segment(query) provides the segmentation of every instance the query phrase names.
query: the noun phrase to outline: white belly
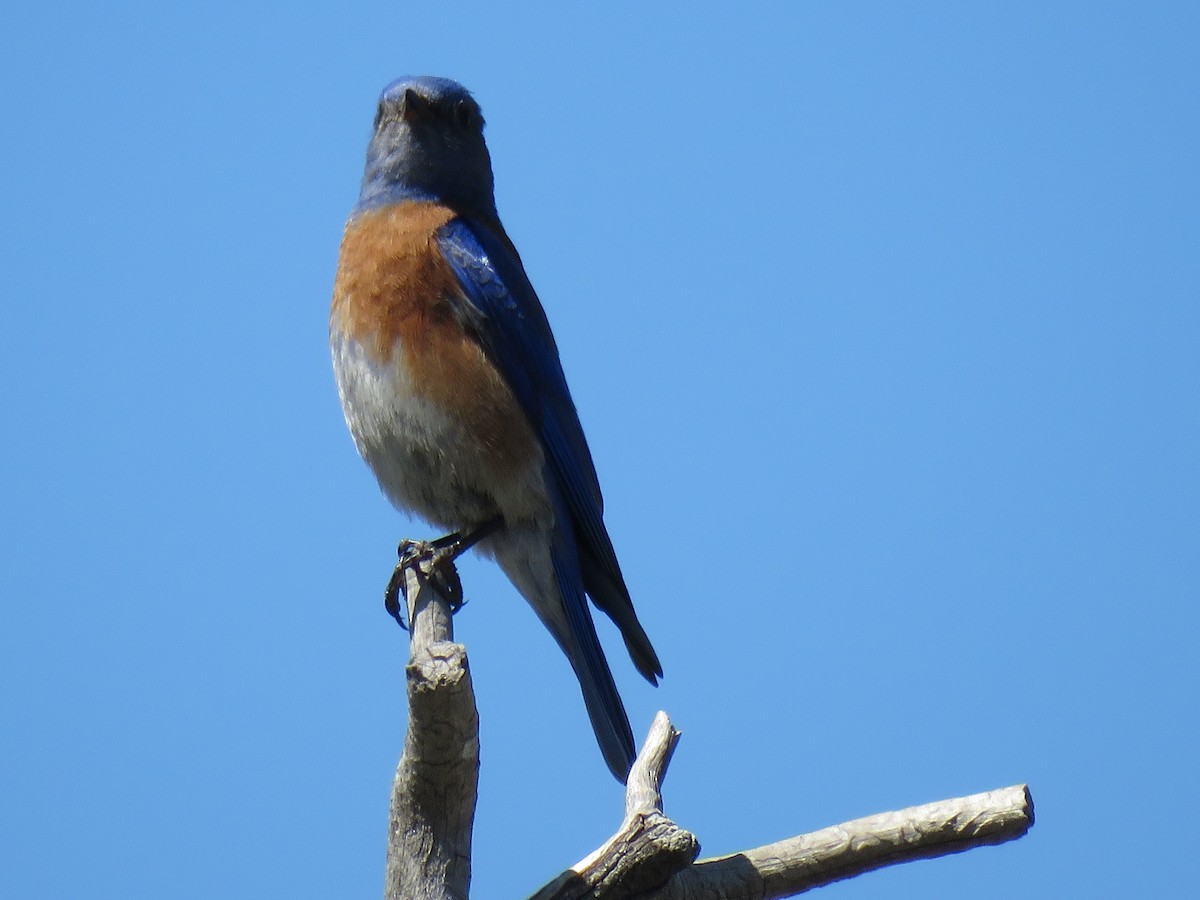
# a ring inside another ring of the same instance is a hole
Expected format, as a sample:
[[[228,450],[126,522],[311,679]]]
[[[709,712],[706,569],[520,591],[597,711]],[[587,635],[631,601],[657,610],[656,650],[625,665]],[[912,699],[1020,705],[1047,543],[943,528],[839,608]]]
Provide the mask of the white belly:
[[[399,357],[399,344],[386,364],[376,363],[357,342],[347,338],[336,327],[331,334],[333,365],[345,419],[360,454],[373,471],[384,493],[396,506],[448,531],[480,524],[500,514],[512,523],[521,520],[544,522],[553,521],[542,478],[543,456],[540,452],[518,475],[498,479],[485,442],[438,406],[415,392]]]

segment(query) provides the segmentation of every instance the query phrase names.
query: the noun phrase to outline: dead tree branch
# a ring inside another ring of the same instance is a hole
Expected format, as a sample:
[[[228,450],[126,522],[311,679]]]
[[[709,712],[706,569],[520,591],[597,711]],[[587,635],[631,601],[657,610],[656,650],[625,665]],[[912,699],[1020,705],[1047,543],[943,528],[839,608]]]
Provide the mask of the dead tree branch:
[[[537,892],[533,900],[619,900],[632,897],[672,900],[767,900],[786,897],[888,865],[953,853],[1019,838],[1033,825],[1033,804],[1027,785],[1022,785],[866,817],[736,854],[694,861],[700,849],[696,838],[664,816],[660,789],[680,734],[660,711],[632,769],[627,786],[625,815],[619,829],[606,843]],[[404,750],[394,779],[389,826],[385,900],[466,900],[470,885],[471,837],[479,773],[478,717],[464,647],[453,642],[451,602],[462,595],[452,563],[425,561],[409,565],[402,573],[412,632],[410,664],[406,667],[409,720]]]
[[[609,899],[639,896],[660,887],[676,872],[692,863],[699,851],[699,844],[695,837],[677,826],[662,813],[661,785],[680,734],[661,710],[656,717],[646,741],[634,764],[627,783],[625,818],[617,832],[601,847],[533,895],[532,900],[573,900],[598,897]]]
[[[662,815],[661,786],[678,734],[663,712],[659,712],[628,784],[626,817],[619,831],[603,846],[536,893],[532,900],[617,900],[634,897],[667,900],[767,900],[794,896],[810,889],[885,866],[960,852],[982,845],[1001,843],[1022,836],[1033,823],[1033,805],[1027,786],[1022,785],[862,818],[739,853],[692,862],[699,848],[695,838]]]
[[[457,578],[452,566],[439,566],[436,574],[431,563],[409,566],[403,573],[411,633],[411,656],[406,672],[409,718],[404,750],[394,779],[390,809],[385,888],[385,900],[466,900],[470,886],[471,842],[479,772],[478,715],[464,646],[453,643],[451,608],[444,592],[436,587],[440,578]]]
[[[1026,784],[866,817],[729,856],[707,859],[679,871],[662,891],[652,896],[669,900],[726,900],[783,898],[885,866],[955,853],[985,845],[1002,843],[1022,836],[1034,823],[1032,799]]]

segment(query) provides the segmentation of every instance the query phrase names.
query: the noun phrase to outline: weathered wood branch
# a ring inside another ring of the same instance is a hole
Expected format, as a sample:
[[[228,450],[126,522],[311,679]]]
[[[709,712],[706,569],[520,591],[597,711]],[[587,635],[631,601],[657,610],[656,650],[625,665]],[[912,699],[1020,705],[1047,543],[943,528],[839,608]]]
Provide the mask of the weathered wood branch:
[[[661,786],[678,734],[660,711],[627,785],[627,815],[620,829],[603,846],[536,893],[532,900],[618,900],[635,897],[668,900],[765,900],[795,896],[810,889],[885,866],[964,851],[974,847],[1005,842],[1021,836],[1033,825],[1033,805],[1027,786],[1022,785],[866,817],[735,854],[692,862],[700,847],[693,836],[662,815]]]
[[[1032,826],[1034,819],[1032,799],[1026,784],[866,817],[736,854],[703,860],[678,872],[661,892],[649,896],[669,900],[765,900],[795,896],[810,889],[890,865],[961,852],[979,846],[1005,842],[1020,837]]]
[[[409,718],[403,753],[394,779],[390,809],[385,888],[385,900],[467,899],[470,884],[471,842],[479,772],[478,715],[464,646],[453,643],[451,609],[447,595],[455,592],[438,589],[439,579],[458,580],[452,566],[442,566],[432,575],[430,562],[409,566],[403,573],[411,636],[411,656],[406,672]]]
[[[676,872],[692,863],[699,851],[699,844],[695,837],[677,826],[662,813],[661,787],[671,756],[680,736],[664,712],[659,711],[646,741],[634,764],[627,783],[625,817],[618,831],[602,846],[533,895],[532,900],[573,900],[602,897],[606,900],[641,896],[662,886]]]
[[[1022,785],[866,817],[736,854],[694,861],[700,849],[696,838],[664,816],[660,789],[679,736],[664,712],[659,712],[627,783],[625,816],[618,831],[606,843],[533,895],[536,900],[618,900],[635,897],[674,900],[763,900],[786,897],[888,865],[944,855],[1019,838],[1033,825],[1033,803],[1027,786]],[[453,643],[451,603],[462,595],[452,563],[422,561],[401,572],[411,628],[411,660],[406,669],[409,717],[405,746],[392,789],[385,892],[386,900],[466,899],[470,887],[471,837],[479,773],[478,717],[464,647]]]

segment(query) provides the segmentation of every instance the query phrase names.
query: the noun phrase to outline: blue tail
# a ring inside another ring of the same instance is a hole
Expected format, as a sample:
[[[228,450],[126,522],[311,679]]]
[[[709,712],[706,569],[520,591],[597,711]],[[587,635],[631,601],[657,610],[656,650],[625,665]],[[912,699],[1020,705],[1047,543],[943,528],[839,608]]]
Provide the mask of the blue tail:
[[[578,558],[570,538],[564,540],[559,537],[552,552],[555,575],[567,620],[569,634],[562,636],[570,661],[578,679],[594,732],[609,769],[620,783],[625,783],[635,757],[635,745],[627,714],[597,636],[586,600]]]

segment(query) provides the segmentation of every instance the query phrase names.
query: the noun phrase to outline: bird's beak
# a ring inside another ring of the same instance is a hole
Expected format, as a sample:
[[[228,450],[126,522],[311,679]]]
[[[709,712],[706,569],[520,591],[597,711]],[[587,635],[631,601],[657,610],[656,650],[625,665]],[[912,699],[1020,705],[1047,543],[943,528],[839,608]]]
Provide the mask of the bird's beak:
[[[425,117],[429,111],[430,105],[426,99],[412,89],[406,89],[401,112],[403,119],[407,122],[412,123]]]

